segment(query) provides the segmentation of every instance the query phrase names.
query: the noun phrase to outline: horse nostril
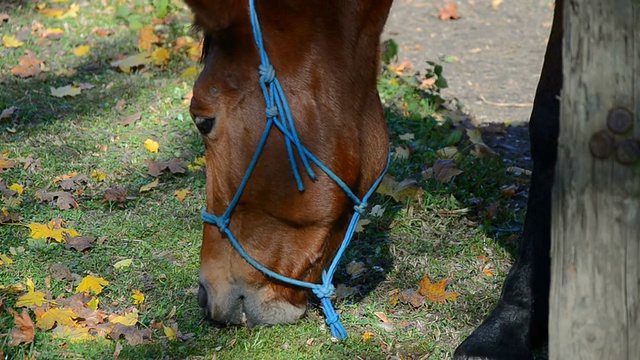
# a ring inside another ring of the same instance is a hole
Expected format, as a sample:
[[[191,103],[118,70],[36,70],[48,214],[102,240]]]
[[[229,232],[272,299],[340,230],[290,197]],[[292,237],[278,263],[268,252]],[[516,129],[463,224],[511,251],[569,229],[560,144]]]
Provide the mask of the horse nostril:
[[[208,304],[208,296],[206,291],[203,285],[201,284],[199,285],[198,296],[198,303],[201,308],[207,308]]]
[[[212,129],[215,124],[216,118],[214,117],[207,118],[205,117],[196,116],[192,116],[195,124],[198,129],[201,133],[201,134],[206,135],[210,133]]]

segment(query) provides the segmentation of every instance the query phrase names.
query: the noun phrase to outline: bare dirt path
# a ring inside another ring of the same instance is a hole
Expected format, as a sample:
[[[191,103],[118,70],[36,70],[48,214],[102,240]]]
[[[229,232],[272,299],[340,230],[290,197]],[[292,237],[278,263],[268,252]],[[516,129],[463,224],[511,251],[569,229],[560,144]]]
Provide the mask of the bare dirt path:
[[[394,38],[399,44],[399,61],[408,60],[412,62],[416,71],[425,70],[424,61],[440,61],[444,66],[444,75],[450,86],[443,92],[448,99],[457,98],[472,122],[476,124],[486,122],[503,122],[520,124],[528,122],[535,89],[538,80],[547,39],[551,24],[554,0],[505,0],[497,7],[492,7],[492,0],[395,0],[383,38]],[[443,7],[447,2],[455,2],[460,16],[459,20],[442,21],[438,19],[438,7]],[[447,56],[456,57],[460,60],[446,63],[439,60]],[[503,106],[511,103],[519,106]]]

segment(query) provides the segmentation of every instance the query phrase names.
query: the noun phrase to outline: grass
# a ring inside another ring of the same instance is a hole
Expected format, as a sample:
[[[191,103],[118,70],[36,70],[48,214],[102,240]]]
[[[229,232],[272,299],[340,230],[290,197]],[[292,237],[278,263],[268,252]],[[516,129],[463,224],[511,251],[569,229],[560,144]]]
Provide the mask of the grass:
[[[293,326],[215,329],[204,320],[196,301],[201,223],[198,210],[203,206],[205,178],[202,170],[161,175],[159,187],[142,194],[138,189],[154,179],[148,175],[145,160],[182,160],[192,164],[203,152],[203,145],[188,115],[185,97],[194,79],[179,76],[187,68],[199,65],[184,52],[175,53],[164,66],[149,66],[128,75],[110,64],[117,55],[137,53],[138,28],[167,11],[171,20],[155,26],[166,44],[189,33],[190,14],[180,2],[136,0],[124,3],[90,1],[82,4],[77,17],[60,19],[44,16],[28,2],[14,1],[0,4],[0,12],[11,16],[0,28],[0,35],[17,36],[25,45],[14,49],[0,48],[3,65],[0,69],[0,110],[14,106],[18,108],[13,115],[0,121],[0,149],[6,159],[39,159],[39,167],[24,168],[21,162],[0,174],[5,185],[17,183],[24,188],[20,204],[3,204],[6,209],[23,217],[22,222],[0,225],[0,251],[14,261],[0,266],[0,285],[23,283],[29,278],[53,299],[71,296],[81,279],[90,274],[110,281],[99,297],[102,311],[120,313],[135,306],[139,311],[139,329],[151,329],[151,339],[133,347],[121,338],[121,359],[385,359],[450,359],[454,348],[488,313],[497,300],[501,284],[514,257],[517,233],[495,230],[519,227],[524,211],[501,193],[499,187],[517,182],[499,157],[480,159],[469,154],[472,145],[464,135],[463,126],[448,120],[436,90],[420,91],[414,79],[385,70],[379,84],[394,147],[404,147],[412,152],[408,159],[394,158],[389,172],[398,180],[415,179],[423,194],[405,204],[379,194],[371,201],[385,209],[381,217],[369,215],[370,224],[356,236],[335,279],[346,288],[336,303],[351,337],[343,342],[333,342],[316,305],[305,318]],[[55,337],[52,331],[36,330],[33,344],[9,346],[15,319],[6,309],[14,308],[18,294],[0,289],[0,349],[8,359],[112,358],[117,342],[106,339],[88,342]],[[54,241],[45,243],[29,240],[28,223],[46,223],[55,218],[64,219],[64,226],[98,239],[97,246],[81,253]],[[455,301],[439,304],[428,302],[418,308],[389,302],[397,291],[416,288],[425,274],[434,281],[451,278],[447,290],[461,294]],[[78,209],[61,210],[37,199],[38,190],[60,191],[56,177],[73,171],[90,177],[74,194]],[[448,183],[422,179],[422,171],[439,157],[436,151],[449,145],[458,148],[457,165],[463,172]],[[27,49],[46,63],[43,77],[21,79],[10,74]],[[49,88],[84,82],[95,86],[74,97],[52,98]],[[106,191],[114,187],[125,189],[128,197],[124,205],[102,201]],[[158,322],[176,326],[187,339],[170,342]],[[59,27],[66,33],[58,40],[47,40],[33,34],[45,29]],[[58,264],[69,268],[72,278],[58,279],[51,266]],[[129,126],[118,125],[116,121],[140,111],[141,119]],[[159,153],[149,153],[142,144],[148,137],[160,143]],[[132,290],[141,290],[147,298],[142,305],[133,305]],[[91,45],[88,56],[74,56],[73,49],[80,45]],[[360,263],[364,270],[356,276],[346,270],[349,263]],[[384,327],[375,312],[385,312],[394,328]],[[118,270],[112,264],[125,259],[134,259],[130,267]],[[188,189],[192,192],[182,201],[174,196],[174,190]],[[89,175],[96,169],[108,174],[102,182]],[[113,31],[104,38],[91,31],[96,27]],[[401,134],[414,133],[414,140],[401,140]],[[494,277],[482,273],[489,264]],[[122,110],[117,110],[118,101],[127,101]],[[75,68],[75,74],[62,72]],[[70,2],[58,5],[67,9]]]

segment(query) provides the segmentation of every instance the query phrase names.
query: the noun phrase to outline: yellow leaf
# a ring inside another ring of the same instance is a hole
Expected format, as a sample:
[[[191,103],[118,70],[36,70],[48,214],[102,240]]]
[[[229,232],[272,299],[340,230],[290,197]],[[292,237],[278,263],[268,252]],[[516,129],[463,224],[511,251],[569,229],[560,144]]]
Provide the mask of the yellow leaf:
[[[69,326],[77,326],[77,325],[74,319],[78,317],[72,310],[68,309],[63,310],[59,308],[52,308],[47,311],[37,320],[36,325],[39,328],[43,330],[48,330],[52,328],[56,322],[58,325]]]
[[[386,174],[377,190],[378,193],[391,196],[398,202],[407,203],[411,200],[422,195],[423,191],[416,181],[412,179],[406,179],[401,182],[397,182],[392,176]]]
[[[59,88],[50,87],[51,95],[55,97],[59,97],[61,98],[65,96],[76,96],[80,94],[82,90],[78,87],[70,85],[66,85],[68,86],[59,87]]]
[[[175,331],[169,327],[168,327],[165,325],[163,325],[163,330],[168,340],[173,341],[177,341],[177,335]]]
[[[64,34],[64,30],[60,28],[48,28],[42,33],[42,37],[54,40],[58,39]]]
[[[159,66],[162,65],[166,64],[170,58],[171,53],[169,49],[163,48],[158,48],[153,51],[151,55],[151,59],[155,65]]]
[[[492,8],[496,9],[498,7],[502,4],[503,0],[492,0],[491,4]]]
[[[25,285],[26,287],[28,292],[34,292],[35,288],[35,286],[31,278],[27,278],[27,282],[26,280]]]
[[[142,186],[139,191],[141,193],[147,192],[156,187],[159,185],[159,180],[157,177],[155,180],[150,183],[147,184]]]
[[[85,292],[87,295],[91,291],[96,295],[101,294],[103,287],[109,285],[109,282],[102,278],[95,277],[90,275],[84,277],[76,289],[75,293]]]
[[[20,283],[16,283],[18,284],[8,285],[0,285],[0,292],[11,293],[19,293],[25,290],[25,287]]]
[[[436,153],[440,159],[455,159],[459,157],[458,150],[455,146],[452,146],[448,147],[442,148],[436,151]]]
[[[70,236],[79,236],[79,233],[73,229],[63,229],[65,228],[54,229],[54,223],[50,222],[49,224],[45,224],[33,223],[27,225],[31,230],[30,238],[35,239],[45,239],[50,238],[55,240],[58,242],[65,242],[64,234],[68,234]]]
[[[451,300],[454,301],[460,295],[457,293],[449,292],[445,291],[449,279],[446,278],[434,284],[431,283],[427,275],[426,275],[420,280],[420,285],[418,290],[420,294],[424,296],[429,300],[436,303],[443,303],[447,300]]]
[[[73,343],[75,342],[90,341],[95,341],[95,337],[89,333],[90,327],[76,327],[62,326],[58,325],[52,332],[52,337],[55,339],[66,339]]]
[[[197,171],[201,169],[201,166],[197,165],[188,164],[187,167],[188,170],[193,172]]]
[[[474,148],[471,152],[471,154],[478,158],[485,157],[489,155],[493,156],[498,154],[483,142],[481,134],[479,129],[475,128],[473,129],[467,129],[466,132],[470,140],[474,144]]]
[[[129,56],[120,60],[115,61],[111,62],[111,66],[117,67],[126,74],[130,73],[131,69],[137,67],[145,65],[149,63],[150,61],[149,57],[149,53],[145,52],[138,54]]]
[[[73,50],[73,54],[78,57],[83,56],[88,54],[90,49],[90,46],[86,45],[82,45],[77,47]]]
[[[9,35],[4,35],[2,39],[2,41],[3,45],[7,48],[17,48],[23,46],[24,43],[18,40],[13,36]]]
[[[190,195],[191,193],[191,191],[187,189],[182,189],[184,190],[176,190],[174,193],[175,196],[181,201],[183,201],[189,193]]]
[[[45,301],[45,294],[40,291],[31,291],[21,296],[16,299],[15,307],[27,307],[35,305],[40,307]]]
[[[483,274],[488,277],[494,277],[493,265],[491,263],[487,263],[483,268]]]
[[[190,79],[194,78],[199,74],[199,70],[195,67],[190,67],[186,69],[185,69],[180,76],[181,78],[186,79]]]
[[[24,190],[24,188],[20,185],[16,183],[15,183],[8,187],[9,189],[14,191],[18,193],[18,194],[22,194]]]
[[[80,6],[77,4],[72,4],[64,15],[61,16],[61,18],[68,18],[77,17],[80,9]]]
[[[151,139],[147,139],[144,143],[145,148],[150,152],[155,153],[157,153],[159,149],[159,143]]]
[[[65,13],[64,10],[57,8],[53,9],[43,8],[45,9],[40,9],[40,13],[43,15],[50,17],[57,18],[61,18],[64,14]]]
[[[113,266],[114,268],[119,270],[130,267],[132,264],[132,260],[134,259],[126,259],[116,262]]]
[[[197,157],[194,159],[194,163],[197,165],[201,165],[202,166],[206,165],[206,161],[205,156],[200,156],[202,157]]]
[[[91,172],[91,176],[99,182],[102,182],[106,179],[107,173],[103,171],[99,170],[94,170]]]
[[[154,29],[152,25],[151,25],[140,28],[140,36],[138,42],[138,48],[142,51],[151,51],[152,45],[160,42],[160,38],[154,34]]]
[[[92,310],[97,310],[99,304],[99,300],[97,297],[93,297],[87,304],[86,307]]]
[[[141,292],[137,290],[133,290],[134,294],[133,293],[132,297],[134,300],[134,305],[142,304],[145,300],[145,295]]]
[[[124,316],[116,316],[112,318],[110,316],[109,322],[114,323],[119,323],[126,326],[130,326],[135,325],[138,321],[138,314],[137,310],[133,309],[135,310],[127,314],[126,312]]]
[[[7,256],[0,252],[0,265],[5,265],[7,266],[13,263],[14,261]]]
[[[363,342],[367,342],[373,335],[373,333],[371,332],[365,332],[362,336]]]

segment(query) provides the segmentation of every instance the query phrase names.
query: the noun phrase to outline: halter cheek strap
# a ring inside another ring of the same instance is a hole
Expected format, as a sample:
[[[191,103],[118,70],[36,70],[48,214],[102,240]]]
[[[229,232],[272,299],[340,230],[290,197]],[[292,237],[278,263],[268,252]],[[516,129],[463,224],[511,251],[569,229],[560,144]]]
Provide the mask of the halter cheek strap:
[[[384,170],[361,200],[355,194],[341,179],[318,159],[302,144],[297,132],[286,97],[277,78],[264,47],[262,35],[255,7],[254,0],[249,0],[250,16],[255,42],[260,55],[261,63],[259,67],[260,83],[266,105],[266,125],[255,152],[242,180],[233,198],[225,212],[220,217],[210,213],[203,209],[200,216],[204,222],[217,226],[220,232],[226,235],[233,247],[249,264],[269,277],[291,285],[310,289],[320,299],[327,323],[330,327],[332,335],[340,340],[347,338],[347,332],[333,306],[330,299],[335,290],[332,281],[340,259],[344,253],[356,229],[358,221],[367,208],[367,202],[381,182],[389,163],[389,157]],[[299,191],[304,191],[304,187],[296,159],[294,154],[297,154],[309,179],[316,180],[316,175],[311,167],[311,162],[315,165],[338,185],[351,200],[354,204],[354,212],[342,243],[328,269],[322,271],[322,284],[317,284],[291,278],[277,273],[263,266],[247,253],[228,227],[232,213],[239,200],[256,165],[271,130],[275,126],[284,136],[288,155],[294,177]]]

